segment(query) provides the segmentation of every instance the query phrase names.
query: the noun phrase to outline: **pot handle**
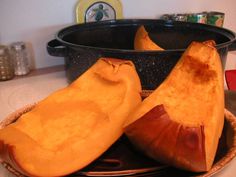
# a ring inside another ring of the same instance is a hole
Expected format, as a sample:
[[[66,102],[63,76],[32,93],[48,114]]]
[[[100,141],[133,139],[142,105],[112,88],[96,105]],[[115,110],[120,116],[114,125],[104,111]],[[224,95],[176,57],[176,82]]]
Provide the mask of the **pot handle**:
[[[228,50],[231,51],[235,51],[236,49],[236,39],[229,45]]]
[[[49,54],[49,55],[54,56],[61,57],[65,57],[66,55],[66,47],[60,43],[57,39],[54,39],[50,41],[47,44],[47,50]]]

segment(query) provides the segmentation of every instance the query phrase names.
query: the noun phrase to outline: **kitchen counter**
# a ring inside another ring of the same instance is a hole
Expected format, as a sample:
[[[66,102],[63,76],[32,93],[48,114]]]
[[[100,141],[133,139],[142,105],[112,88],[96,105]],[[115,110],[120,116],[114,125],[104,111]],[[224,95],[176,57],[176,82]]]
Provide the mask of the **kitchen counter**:
[[[29,75],[25,77],[17,77],[12,80],[0,82],[0,120],[4,119],[7,115],[24,106],[25,105],[33,103],[38,101],[42,99],[51,93],[55,91],[68,85],[65,75],[65,71],[59,71],[62,69],[58,69],[60,70],[56,72],[49,72],[44,70],[43,72],[34,72]],[[0,166],[0,177],[15,177],[11,174],[1,165]],[[55,67],[53,70],[55,71]]]
[[[55,72],[42,73],[38,74],[32,74],[27,77],[19,78],[14,79],[9,81],[0,82],[0,120],[4,119],[8,114],[25,105],[33,103],[38,101],[55,91],[68,85],[65,75],[65,71],[60,69]],[[215,175],[215,177],[235,177],[236,171],[236,157],[222,170]],[[5,168],[0,165],[0,177],[13,177],[13,175],[8,172]],[[233,98],[230,105],[227,105],[232,108],[232,103],[234,100],[236,103],[236,94],[232,92],[228,92],[226,95],[227,99]],[[236,104],[233,105],[234,107]]]

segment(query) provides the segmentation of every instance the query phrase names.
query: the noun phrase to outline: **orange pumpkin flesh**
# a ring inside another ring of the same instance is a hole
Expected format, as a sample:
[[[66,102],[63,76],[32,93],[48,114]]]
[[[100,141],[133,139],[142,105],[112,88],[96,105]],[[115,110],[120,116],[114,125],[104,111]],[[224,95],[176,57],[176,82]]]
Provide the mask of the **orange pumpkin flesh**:
[[[147,31],[146,31],[144,26],[143,25],[139,27],[135,35],[134,44],[134,49],[137,50],[165,50],[159,46],[151,40],[149,36]]]
[[[111,146],[123,133],[123,125],[130,111],[141,102],[140,94],[141,88],[140,82],[132,62],[112,59],[101,59],[69,86],[52,94],[40,102],[29,112],[23,115],[14,123],[0,130],[0,157],[23,174],[30,176],[62,176],[78,170],[84,167],[97,158]]]
[[[133,111],[129,116],[125,132],[133,144],[143,151],[151,157],[162,162],[170,164],[179,168],[197,172],[207,171],[211,168],[215,155],[220,135],[221,136],[224,120],[224,99],[223,76],[221,61],[216,49],[210,45],[210,43],[205,44],[196,42],[192,42],[170,74],[162,84]]]

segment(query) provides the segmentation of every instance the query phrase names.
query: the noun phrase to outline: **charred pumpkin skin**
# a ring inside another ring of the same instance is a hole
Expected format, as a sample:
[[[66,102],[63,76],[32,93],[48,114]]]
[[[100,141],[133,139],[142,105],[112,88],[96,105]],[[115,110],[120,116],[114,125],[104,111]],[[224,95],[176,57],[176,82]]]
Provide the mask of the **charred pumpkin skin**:
[[[136,33],[134,41],[134,49],[137,50],[165,50],[162,48],[150,39],[150,38],[147,31],[146,31],[144,26],[143,25],[139,27]]]
[[[204,131],[202,126],[191,127],[185,126],[170,119],[168,114],[165,110],[163,105],[157,105],[142,117],[133,123],[126,127],[126,134],[134,145],[138,145],[138,148],[142,151],[149,150],[145,152],[149,156],[163,163],[187,170],[195,171],[199,170],[194,167],[196,166],[199,168],[205,169],[206,167],[205,155],[204,144]],[[175,159],[176,157],[180,157],[179,159]],[[152,131],[155,130],[155,133]]]
[[[81,76],[69,86],[53,93],[43,100],[38,103],[32,110],[24,114],[14,123],[0,130],[0,156],[4,161],[23,174],[27,176],[63,176],[83,168],[97,158],[109,148],[123,133],[123,125],[130,111],[141,102],[141,87],[139,79],[132,62],[108,58],[102,58]]]
[[[211,168],[215,155],[219,139],[221,135],[224,122],[224,96],[223,75],[221,61],[216,49],[212,47],[213,43],[210,42],[204,43],[193,42],[188,48],[183,55],[164,82],[131,113],[126,123],[125,132],[134,145],[141,149],[146,154],[153,158],[180,168],[197,172],[207,171]],[[152,116],[156,118],[151,119]],[[143,123],[137,123],[141,121]]]

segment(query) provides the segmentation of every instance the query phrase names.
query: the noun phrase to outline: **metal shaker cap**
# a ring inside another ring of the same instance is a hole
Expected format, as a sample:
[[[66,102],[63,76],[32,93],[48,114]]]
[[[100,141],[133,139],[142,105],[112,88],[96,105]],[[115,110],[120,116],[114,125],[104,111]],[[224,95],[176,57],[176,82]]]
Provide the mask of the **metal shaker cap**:
[[[21,42],[15,42],[11,44],[11,49],[18,51],[19,50],[24,50],[25,48],[25,43],[20,41]]]

